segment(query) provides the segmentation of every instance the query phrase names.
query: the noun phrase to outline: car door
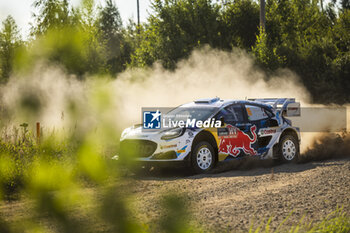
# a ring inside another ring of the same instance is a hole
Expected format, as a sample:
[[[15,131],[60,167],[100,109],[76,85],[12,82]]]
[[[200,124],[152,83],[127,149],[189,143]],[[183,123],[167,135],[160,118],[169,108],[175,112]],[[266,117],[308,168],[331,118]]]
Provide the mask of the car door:
[[[265,152],[269,148],[265,148],[269,143],[272,137],[276,132],[278,124],[277,120],[275,118],[273,113],[268,109],[264,107],[259,105],[249,104],[245,104],[245,108],[244,108],[247,115],[248,123],[256,128],[257,139],[257,143],[255,143],[253,147],[257,151],[259,155]]]
[[[245,110],[243,105],[239,104],[233,104],[224,108],[217,114],[216,119],[221,120],[225,123],[223,126],[217,129],[219,141],[220,141],[218,149],[219,153],[219,160],[224,160],[241,157],[247,155],[254,155],[257,153],[252,146],[256,140],[256,136],[255,131],[251,128],[251,124],[247,120]]]

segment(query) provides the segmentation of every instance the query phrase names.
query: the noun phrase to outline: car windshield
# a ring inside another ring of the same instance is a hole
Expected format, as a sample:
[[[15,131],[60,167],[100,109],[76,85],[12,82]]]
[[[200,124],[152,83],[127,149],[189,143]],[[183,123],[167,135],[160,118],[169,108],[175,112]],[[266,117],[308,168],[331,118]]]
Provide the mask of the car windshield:
[[[185,121],[188,119],[193,119],[203,121],[207,120],[210,116],[214,114],[219,109],[216,107],[179,107],[172,110],[165,115],[166,118],[174,121],[178,121],[182,120]]]

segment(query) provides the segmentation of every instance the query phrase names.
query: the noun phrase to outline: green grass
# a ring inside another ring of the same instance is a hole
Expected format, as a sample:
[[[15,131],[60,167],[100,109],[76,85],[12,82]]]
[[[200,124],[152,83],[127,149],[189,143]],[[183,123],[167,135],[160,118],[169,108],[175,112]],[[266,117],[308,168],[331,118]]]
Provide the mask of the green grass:
[[[262,222],[255,228],[252,224],[249,230],[249,233],[276,233],[280,232],[299,233],[346,233],[350,232],[350,217],[348,213],[343,210],[343,208],[338,208],[332,212],[325,218],[320,222],[305,222],[305,218],[303,217],[300,219],[299,223],[291,226],[287,226],[287,222],[290,217],[293,213],[293,211],[280,223],[276,229],[271,227],[272,217],[269,218],[266,223]]]

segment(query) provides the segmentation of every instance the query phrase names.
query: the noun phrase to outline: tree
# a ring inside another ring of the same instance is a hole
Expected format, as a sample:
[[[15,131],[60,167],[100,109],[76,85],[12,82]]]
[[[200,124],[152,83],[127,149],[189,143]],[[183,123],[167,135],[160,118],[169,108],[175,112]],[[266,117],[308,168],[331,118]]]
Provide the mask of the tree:
[[[350,97],[347,90],[350,85],[348,76],[349,70],[349,25],[347,15],[348,10],[341,10],[337,12],[334,8],[334,1],[328,4],[325,11],[321,9],[317,1],[305,0],[268,0],[266,10],[266,35],[260,35],[256,45],[253,50],[260,63],[266,68],[274,70],[282,67],[286,67],[297,73],[301,78],[304,84],[317,102],[335,102],[342,103],[349,101]],[[273,58],[282,58],[282,63],[278,62]]]
[[[32,25],[31,32],[31,36],[44,34],[46,32],[50,29],[60,29],[70,24],[70,19],[71,21],[70,14],[69,5],[67,0],[36,0],[33,4],[35,8],[39,9],[39,14],[33,14],[34,19],[35,21],[35,25]]]
[[[17,48],[21,45],[21,38],[19,34],[19,31],[14,19],[13,20],[12,16],[8,16],[2,23],[2,28],[0,32],[0,61],[1,75],[0,82],[6,82],[10,76],[10,75],[12,71],[15,53]]]
[[[107,41],[111,41],[111,42],[117,38],[115,37],[120,37],[120,36],[122,29],[122,21],[118,10],[116,6],[113,2],[112,0],[106,0],[106,6],[100,11],[99,22],[99,29],[102,33],[102,38]]]
[[[342,9],[345,10],[349,10],[350,8],[350,0],[341,0],[341,3],[340,1]]]
[[[106,65],[105,50],[105,45],[100,43],[99,39],[98,20],[98,10],[93,0],[83,0],[81,5],[76,8],[71,8],[66,0],[37,0],[34,5],[42,14],[35,16],[36,25],[32,27],[35,37],[31,42],[29,53],[29,57],[33,57],[38,60],[44,60],[50,63],[58,64],[65,68],[70,73],[77,74],[81,79],[86,72],[92,74],[101,73],[105,73],[107,69]]]
[[[222,48],[227,48],[238,47],[250,50],[255,43],[258,32],[259,24],[259,6],[256,2],[249,0],[236,0],[236,1],[228,3],[222,13],[222,23],[221,36],[223,41]]]
[[[264,29],[260,28],[259,35],[255,37],[257,38],[256,43],[254,47],[252,47],[252,51],[255,56],[257,60],[261,65],[267,69],[272,70],[274,70],[280,67],[281,67],[284,62],[285,58],[278,55],[276,51],[276,48],[269,47],[268,43],[267,42],[267,35]]]
[[[80,8],[78,11],[80,22],[79,29],[83,32],[84,36],[83,40],[85,45],[84,52],[86,56],[87,60],[87,68],[86,72],[91,73],[105,73],[108,68],[106,65],[106,48],[104,44],[101,44],[99,39],[101,35],[99,30],[98,23],[99,23],[98,18],[99,13],[94,1],[95,0],[83,0]]]
[[[100,42],[106,46],[106,54],[107,64],[110,71],[113,74],[117,73],[123,70],[125,66],[129,59],[126,59],[131,55],[124,54],[127,53],[127,45],[123,33],[122,21],[118,9],[112,0],[106,0],[106,6],[100,11],[99,15],[98,24],[98,28],[100,36]]]
[[[148,24],[143,27],[144,31],[141,34],[140,46],[134,51],[137,55],[132,57],[138,59],[132,63],[151,65],[156,60],[161,60],[164,67],[174,69],[178,60],[189,55],[193,48],[206,44],[215,47],[220,44],[219,25],[219,14],[220,6],[211,2],[210,0],[157,0],[153,0],[152,7],[154,14],[149,17]],[[142,60],[144,58],[147,60]]]

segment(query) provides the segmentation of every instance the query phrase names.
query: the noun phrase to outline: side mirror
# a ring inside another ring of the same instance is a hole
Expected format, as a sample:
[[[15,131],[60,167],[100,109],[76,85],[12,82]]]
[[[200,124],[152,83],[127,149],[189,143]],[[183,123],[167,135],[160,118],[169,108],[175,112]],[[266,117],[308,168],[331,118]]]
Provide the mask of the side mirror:
[[[287,117],[296,117],[301,116],[301,114],[300,103],[298,102],[294,102],[296,103],[290,103],[287,105],[286,114]]]
[[[225,122],[224,117],[222,115],[219,120],[221,121],[221,126],[224,126]]]
[[[278,121],[275,119],[271,119],[270,117],[269,122],[269,127],[279,126],[278,125]]]

